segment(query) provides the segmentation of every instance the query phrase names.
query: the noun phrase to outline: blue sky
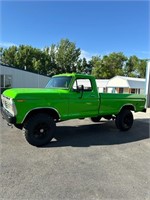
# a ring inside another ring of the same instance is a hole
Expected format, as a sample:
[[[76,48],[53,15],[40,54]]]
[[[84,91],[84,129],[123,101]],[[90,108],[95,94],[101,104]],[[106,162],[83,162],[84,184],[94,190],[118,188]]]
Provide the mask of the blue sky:
[[[141,58],[150,58],[150,26],[149,28],[150,21],[149,17],[150,7],[148,1],[73,1],[11,1],[1,1],[1,46],[7,47],[13,44],[18,45],[22,44],[26,45],[30,45],[34,47],[41,48],[49,46],[53,43],[55,44],[59,43],[62,38],[67,38],[71,41],[76,43],[76,46],[82,50],[82,56],[89,58],[93,55],[105,55],[114,52],[123,52],[126,56],[136,55]]]

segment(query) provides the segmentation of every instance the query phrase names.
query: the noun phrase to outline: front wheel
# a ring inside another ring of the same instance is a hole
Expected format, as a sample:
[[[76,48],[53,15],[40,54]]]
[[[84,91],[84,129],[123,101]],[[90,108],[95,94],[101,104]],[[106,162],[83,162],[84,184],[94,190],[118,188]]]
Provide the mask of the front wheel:
[[[131,111],[126,109],[122,110],[116,117],[115,123],[116,123],[117,128],[121,130],[122,131],[126,131],[130,129],[132,127],[133,123],[133,115]]]
[[[48,114],[40,113],[38,114],[33,116],[26,122],[24,126],[25,132],[25,137],[28,142],[29,143],[34,146],[41,146],[45,145],[50,142],[53,137],[53,136],[55,129],[55,125],[56,127],[54,120]]]

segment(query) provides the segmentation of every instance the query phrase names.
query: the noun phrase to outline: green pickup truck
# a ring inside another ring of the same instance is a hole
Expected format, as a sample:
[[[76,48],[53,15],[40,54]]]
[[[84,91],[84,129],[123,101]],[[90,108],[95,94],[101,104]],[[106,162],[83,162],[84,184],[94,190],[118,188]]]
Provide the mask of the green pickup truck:
[[[73,73],[71,74],[66,74],[56,75],[52,77],[45,88],[39,89],[19,88],[9,89],[3,92],[1,96],[2,102],[2,110],[1,108],[2,117],[10,124],[14,124],[14,126],[25,131],[25,137],[27,141],[31,144],[35,146],[41,146],[46,144],[50,142],[54,135],[55,128],[57,122],[73,119],[77,119],[90,118],[94,122],[99,122],[102,117],[106,119],[114,119],[117,128],[123,131],[127,131],[132,127],[133,121],[133,115],[131,111],[137,112],[139,111],[146,112],[145,104],[146,100],[145,95],[129,94],[121,94],[99,93],[97,87],[96,82],[94,77],[89,75],[77,74]]]

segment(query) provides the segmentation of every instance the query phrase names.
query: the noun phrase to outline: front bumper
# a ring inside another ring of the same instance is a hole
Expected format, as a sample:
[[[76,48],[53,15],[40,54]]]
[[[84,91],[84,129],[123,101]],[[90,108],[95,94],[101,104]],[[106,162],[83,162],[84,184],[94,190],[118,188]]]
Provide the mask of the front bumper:
[[[13,116],[7,111],[2,107],[1,108],[1,112],[2,116],[7,122],[11,124],[15,124],[16,122],[16,117]]]

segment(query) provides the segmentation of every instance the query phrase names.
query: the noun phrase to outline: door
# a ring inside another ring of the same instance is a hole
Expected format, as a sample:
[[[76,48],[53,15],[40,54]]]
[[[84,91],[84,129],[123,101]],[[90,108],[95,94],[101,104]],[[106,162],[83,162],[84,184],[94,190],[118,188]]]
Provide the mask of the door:
[[[81,118],[94,116],[98,115],[99,104],[99,100],[97,91],[93,91],[95,90],[92,88],[91,80],[89,79],[76,79],[70,92],[69,99],[69,114],[70,118]]]

